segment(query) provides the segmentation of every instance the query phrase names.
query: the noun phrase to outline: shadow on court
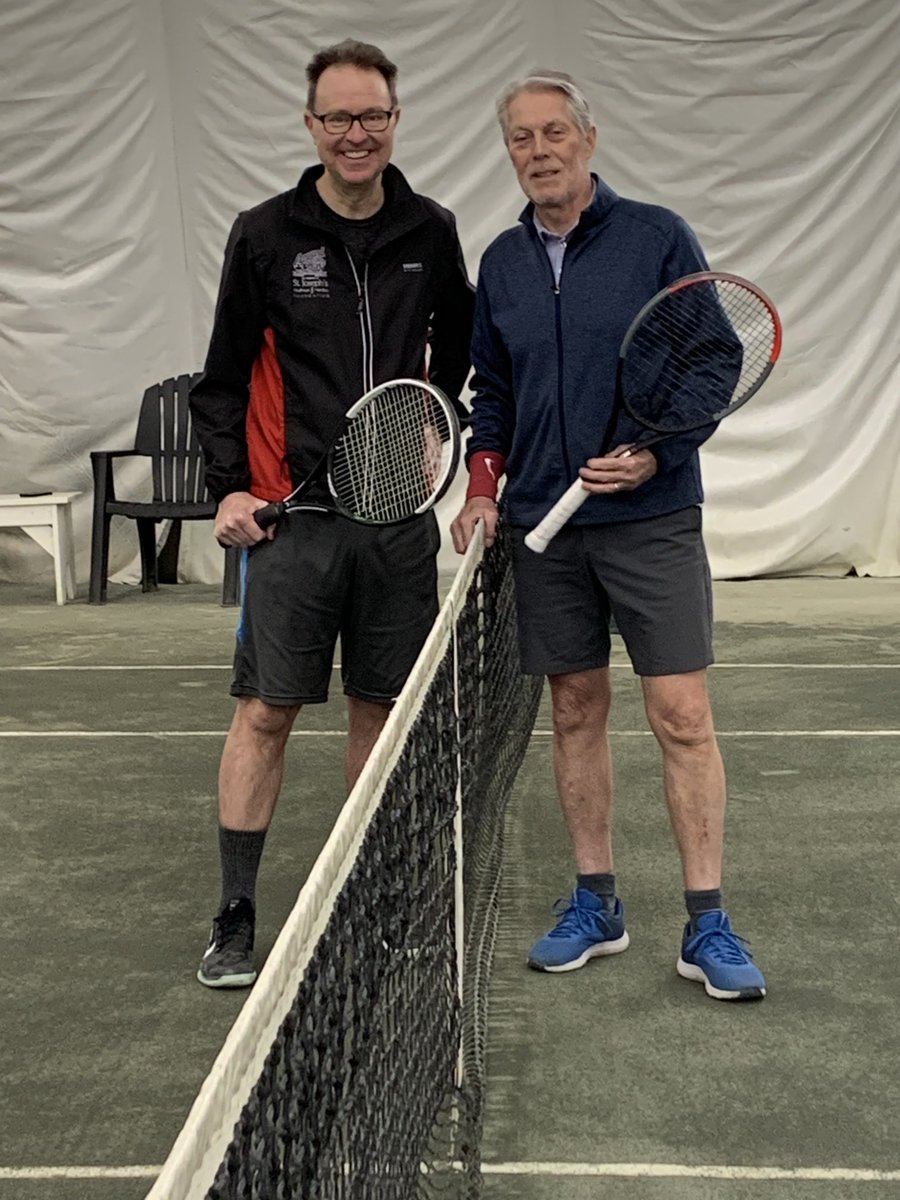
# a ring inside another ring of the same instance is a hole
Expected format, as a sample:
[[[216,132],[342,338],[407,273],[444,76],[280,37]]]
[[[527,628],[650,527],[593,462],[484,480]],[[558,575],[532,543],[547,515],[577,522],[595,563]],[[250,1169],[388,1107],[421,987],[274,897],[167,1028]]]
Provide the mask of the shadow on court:
[[[526,970],[524,950],[548,925],[550,903],[572,887],[568,852],[554,794],[546,710],[534,734],[510,813],[503,913],[491,1002],[486,1160],[487,1197],[635,1200],[888,1200],[900,1187],[898,1168],[897,896],[900,639],[895,622],[900,582],[810,579],[717,585],[719,665],[709,674],[730,784],[725,899],[768,977],[770,995],[762,1004],[719,1004],[674,974],[682,917],[680,874],[664,811],[656,746],[645,733],[638,685],[616,651],[614,723],[619,877],[633,943],[627,953],[560,977]],[[218,607],[217,589],[190,585],[147,596],[117,588],[105,609],[78,603],[58,609],[40,595],[6,586],[0,592],[2,814],[8,848],[2,882],[4,938],[0,1200],[136,1200],[147,1193],[241,1004],[244,994],[208,992],[193,980],[218,892],[213,798],[216,769],[232,703],[226,695],[235,612]],[[267,953],[343,801],[343,715],[339,683],[330,704],[303,712],[289,747],[287,782],[265,853],[259,892],[261,954]],[[52,1174],[89,1167],[86,1178]]]

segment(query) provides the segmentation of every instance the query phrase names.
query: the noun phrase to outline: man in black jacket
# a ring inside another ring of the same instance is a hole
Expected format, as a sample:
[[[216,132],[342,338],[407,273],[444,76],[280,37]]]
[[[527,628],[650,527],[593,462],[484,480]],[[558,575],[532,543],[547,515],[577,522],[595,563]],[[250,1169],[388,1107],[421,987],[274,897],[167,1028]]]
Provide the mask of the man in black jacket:
[[[414,192],[390,161],[399,112],[395,67],[377,47],[349,40],[317,53],[307,68],[308,94],[305,120],[323,165],[306,170],[296,188],[238,216],[229,238],[208,357],[191,399],[194,424],[206,457],[208,485],[219,506],[214,532],[222,544],[245,546],[245,584],[231,690],[237,701],[219,772],[219,836],[223,883],[220,904],[197,978],[211,987],[246,987],[254,981],[255,876],[280,788],[286,740],[301,705],[326,701],[334,648],[341,638],[342,679],[348,705],[347,783],[354,784],[437,613],[436,555],[440,540],[433,512],[400,527],[367,528],[330,513],[294,512],[272,534],[257,527],[253,511],[293,490],[316,465],[353,401],[378,384],[397,377],[424,378],[429,345],[428,379],[456,398],[468,375],[473,296],[451,213]]]

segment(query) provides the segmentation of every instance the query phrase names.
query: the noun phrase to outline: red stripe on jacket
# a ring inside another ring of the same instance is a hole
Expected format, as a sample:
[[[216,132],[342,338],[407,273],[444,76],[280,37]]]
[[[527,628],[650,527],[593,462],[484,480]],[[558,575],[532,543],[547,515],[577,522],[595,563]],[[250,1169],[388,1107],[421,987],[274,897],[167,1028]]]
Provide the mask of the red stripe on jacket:
[[[270,327],[265,329],[263,343],[251,373],[249,403],[246,420],[246,433],[251,479],[251,491],[255,495],[268,500],[283,499],[293,488],[286,458],[286,440],[284,387],[281,369],[276,355],[274,330]]]

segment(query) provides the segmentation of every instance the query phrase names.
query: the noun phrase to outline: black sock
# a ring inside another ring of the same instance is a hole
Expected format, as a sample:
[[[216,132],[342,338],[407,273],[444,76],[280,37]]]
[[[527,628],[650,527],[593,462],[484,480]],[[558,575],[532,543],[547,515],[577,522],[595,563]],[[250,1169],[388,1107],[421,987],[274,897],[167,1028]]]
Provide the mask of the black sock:
[[[688,914],[692,922],[701,914],[709,911],[723,908],[722,894],[720,888],[704,890],[685,890],[684,895]]]
[[[605,909],[610,910],[614,908],[615,904],[616,886],[614,873],[577,874],[577,887],[587,890],[599,897],[602,901]]]
[[[222,874],[222,892],[219,909],[220,913],[230,901],[245,897],[255,904],[255,885],[267,830],[250,831],[229,829],[219,825],[219,843]]]

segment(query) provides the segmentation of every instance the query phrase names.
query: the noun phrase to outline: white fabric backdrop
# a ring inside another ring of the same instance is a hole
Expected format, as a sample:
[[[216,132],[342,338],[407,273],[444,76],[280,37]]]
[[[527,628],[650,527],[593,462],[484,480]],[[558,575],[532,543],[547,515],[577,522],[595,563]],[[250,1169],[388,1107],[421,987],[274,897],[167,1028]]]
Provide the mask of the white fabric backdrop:
[[[284,0],[0,0],[0,99],[5,116],[0,211],[0,490],[83,489],[75,510],[79,584],[87,581],[91,491],[89,450],[130,446],[143,387],[202,364],[226,232],[237,211],[291,185],[314,157],[302,121],[305,63],[317,48],[348,35],[378,42],[399,65],[402,114],[394,159],[415,185],[455,210],[473,279],[484,245],[515,220],[522,202],[493,117],[493,98],[509,79],[537,65],[568,70],[584,83],[600,128],[595,167],[619,192],[674,207],[695,226],[714,266],[755,277],[776,300],[786,325],[785,354],[765,390],[720,430],[704,452],[707,543],[717,577],[814,572],[900,575],[900,270],[900,212],[896,183],[900,151],[900,7],[892,0],[756,0],[740,7],[721,0],[573,0],[554,8],[542,0],[334,0],[327,6]],[[0,580],[43,576],[50,570],[44,555],[18,532],[0,534]],[[206,523],[185,530],[182,570],[188,578],[219,579],[222,559]],[[135,528],[127,521],[114,528],[113,563],[133,578]],[[140,489],[139,472],[129,463],[123,478]],[[442,514],[455,510],[460,484]]]

